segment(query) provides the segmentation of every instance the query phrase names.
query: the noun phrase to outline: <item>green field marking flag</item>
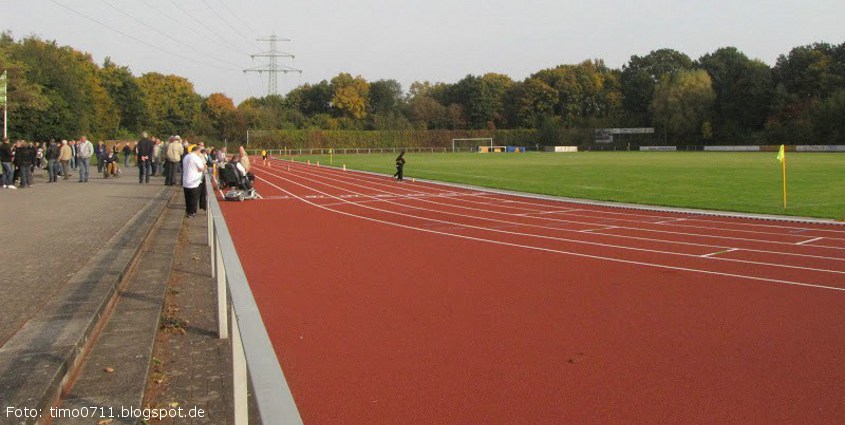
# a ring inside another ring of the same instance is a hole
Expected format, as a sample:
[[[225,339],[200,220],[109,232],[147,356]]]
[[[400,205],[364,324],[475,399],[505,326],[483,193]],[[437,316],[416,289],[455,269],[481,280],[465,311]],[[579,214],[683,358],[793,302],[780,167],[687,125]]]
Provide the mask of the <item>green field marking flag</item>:
[[[787,191],[786,168],[786,163],[785,146],[781,144],[776,158],[781,164],[782,172],[782,176],[783,184],[782,182],[783,190],[783,208],[786,209],[787,207]]]

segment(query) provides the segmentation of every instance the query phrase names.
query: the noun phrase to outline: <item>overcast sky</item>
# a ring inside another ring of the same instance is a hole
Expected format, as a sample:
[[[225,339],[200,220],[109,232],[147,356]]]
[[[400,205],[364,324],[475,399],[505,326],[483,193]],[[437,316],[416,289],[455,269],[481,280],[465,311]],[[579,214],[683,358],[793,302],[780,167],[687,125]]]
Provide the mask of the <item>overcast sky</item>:
[[[594,58],[604,59],[608,66],[620,69],[632,55],[644,55],[657,48],[674,48],[695,59],[720,47],[735,46],[749,56],[773,65],[777,57],[794,47],[820,41],[838,44],[845,41],[845,3],[841,0],[680,0],[670,1],[608,0],[577,1],[567,0],[287,0],[0,0],[0,28],[11,31],[16,39],[33,34],[90,53],[99,64],[109,55],[117,64],[129,66],[136,75],[153,71],[187,77],[201,95],[222,91],[238,102],[250,96],[264,96],[267,91],[267,74],[243,74],[242,69],[261,66],[264,61],[248,56],[268,49],[268,44],[254,40],[275,33],[292,41],[278,44],[280,50],[295,54],[295,60],[280,59],[280,63],[304,71],[278,77],[279,91],[283,94],[299,84],[320,82],[345,71],[369,80],[397,79],[406,91],[412,81],[456,82],[468,74],[504,73],[519,81],[539,70]]]

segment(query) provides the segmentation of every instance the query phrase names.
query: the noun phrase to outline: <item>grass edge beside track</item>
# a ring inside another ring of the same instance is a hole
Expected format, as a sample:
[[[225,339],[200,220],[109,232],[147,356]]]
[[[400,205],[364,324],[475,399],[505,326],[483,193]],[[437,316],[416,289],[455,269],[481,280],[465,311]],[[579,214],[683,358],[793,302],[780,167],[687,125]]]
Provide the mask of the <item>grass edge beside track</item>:
[[[780,167],[774,156],[767,153],[756,154],[702,153],[587,152],[574,154],[447,154],[439,153],[412,154],[406,169],[407,177],[510,191],[567,198],[648,206],[783,216],[845,220],[845,184],[837,184],[845,167],[845,155],[827,154],[792,154],[789,175],[789,206],[785,211],[781,205]],[[370,154],[366,155],[334,155],[333,166],[391,175],[394,171],[392,154]],[[331,158],[327,155],[294,157],[296,161],[329,164]]]

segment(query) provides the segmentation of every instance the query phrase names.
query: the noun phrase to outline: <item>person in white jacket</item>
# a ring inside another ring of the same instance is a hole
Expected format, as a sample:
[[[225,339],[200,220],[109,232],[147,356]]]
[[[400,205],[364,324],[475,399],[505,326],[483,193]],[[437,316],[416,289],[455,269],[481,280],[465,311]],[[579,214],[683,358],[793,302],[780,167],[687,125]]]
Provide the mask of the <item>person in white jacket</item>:
[[[83,135],[77,145],[76,154],[77,152],[77,159],[79,170],[79,182],[88,182],[89,172],[89,164],[91,156],[94,154],[94,148],[92,143]]]

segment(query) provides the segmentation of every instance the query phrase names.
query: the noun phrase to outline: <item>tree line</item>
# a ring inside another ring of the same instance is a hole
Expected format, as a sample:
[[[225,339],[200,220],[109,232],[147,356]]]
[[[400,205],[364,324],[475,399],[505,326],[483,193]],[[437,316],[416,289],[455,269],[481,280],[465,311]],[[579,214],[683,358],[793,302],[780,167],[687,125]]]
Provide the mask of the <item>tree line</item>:
[[[396,79],[370,80],[344,73],[318,83],[302,85],[283,95],[249,98],[237,105],[223,92],[201,97],[187,78],[151,72],[138,76],[107,58],[101,66],[88,54],[35,37],[16,40],[6,32],[0,38],[0,68],[9,74],[9,124],[12,137],[33,140],[75,137],[84,133],[95,139],[133,138],[144,129],[159,134],[180,134],[216,140],[243,141],[248,128],[268,132],[313,130],[398,131],[416,134],[427,130],[476,131],[533,130],[543,143],[589,143],[595,127],[656,127],[655,141],[675,145],[698,144],[845,144],[845,44],[818,43],[796,47],[778,57],[774,67],[750,58],[734,47],[722,47],[695,60],[673,49],[659,49],[642,56],[635,55],[620,69],[612,69],[599,59],[540,70],[519,82],[504,74],[469,75],[454,83],[413,82],[406,92]]]

